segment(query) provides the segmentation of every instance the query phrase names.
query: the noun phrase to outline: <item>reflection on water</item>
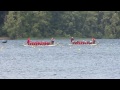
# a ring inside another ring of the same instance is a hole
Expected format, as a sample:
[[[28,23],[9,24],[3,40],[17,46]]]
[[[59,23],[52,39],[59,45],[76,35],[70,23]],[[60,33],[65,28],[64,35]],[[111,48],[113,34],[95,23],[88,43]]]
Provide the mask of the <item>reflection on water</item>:
[[[35,47],[23,46],[23,44],[27,41],[23,40],[10,40],[9,39],[7,43],[1,43],[1,40],[0,43],[0,78],[42,78],[42,79],[46,78],[51,79],[51,78],[56,79],[60,78],[61,79],[68,78],[72,79],[93,78],[120,78],[120,40],[118,39],[98,39],[99,44],[95,46],[87,45],[69,45],[70,40],[66,39],[60,40],[61,39],[55,41],[61,44],[58,44],[60,45],[50,47],[48,46],[39,46]]]

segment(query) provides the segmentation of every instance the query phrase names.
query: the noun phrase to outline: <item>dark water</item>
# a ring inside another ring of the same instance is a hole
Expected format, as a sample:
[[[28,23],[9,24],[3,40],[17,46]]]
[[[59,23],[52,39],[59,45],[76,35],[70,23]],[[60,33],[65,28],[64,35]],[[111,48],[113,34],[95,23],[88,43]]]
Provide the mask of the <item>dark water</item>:
[[[27,41],[23,40],[10,40],[6,43],[2,43],[2,41],[0,41],[0,78],[5,79],[9,78],[12,79],[18,79],[16,78],[23,79],[31,79],[29,78],[36,79],[104,79],[108,78],[116,79],[120,78],[120,40],[118,39],[97,39],[97,42],[99,42],[99,44],[95,46],[87,45],[68,45],[69,43],[69,39],[60,39],[55,41],[61,45],[49,47],[51,46],[39,46],[35,47],[23,46],[23,44]]]

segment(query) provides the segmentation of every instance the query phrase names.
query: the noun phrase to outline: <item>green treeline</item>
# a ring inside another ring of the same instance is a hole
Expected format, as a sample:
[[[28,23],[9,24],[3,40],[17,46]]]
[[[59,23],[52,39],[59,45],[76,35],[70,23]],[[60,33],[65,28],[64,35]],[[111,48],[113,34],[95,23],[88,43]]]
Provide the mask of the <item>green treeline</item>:
[[[56,37],[69,37],[74,36],[72,37],[89,38],[93,37],[98,38],[120,38],[120,11],[0,11],[0,35],[1,37],[4,36],[10,37],[12,39],[22,38],[33,37],[41,38]]]

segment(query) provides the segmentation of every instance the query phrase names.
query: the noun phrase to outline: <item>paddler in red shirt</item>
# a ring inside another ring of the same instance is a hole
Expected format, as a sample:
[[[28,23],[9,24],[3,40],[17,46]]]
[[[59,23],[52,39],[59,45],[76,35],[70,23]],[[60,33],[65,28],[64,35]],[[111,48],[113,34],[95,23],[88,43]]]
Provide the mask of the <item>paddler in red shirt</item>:
[[[30,38],[27,39],[27,44],[31,43],[30,42]]]

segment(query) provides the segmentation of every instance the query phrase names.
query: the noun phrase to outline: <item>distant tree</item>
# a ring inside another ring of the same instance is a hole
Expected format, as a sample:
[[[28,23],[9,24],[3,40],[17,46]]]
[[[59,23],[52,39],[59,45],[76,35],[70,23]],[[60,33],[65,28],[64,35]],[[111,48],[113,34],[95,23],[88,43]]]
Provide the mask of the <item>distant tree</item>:
[[[8,12],[9,11],[0,11],[0,36],[7,36],[7,32],[5,32],[2,28],[4,24],[5,18],[6,20],[6,16]]]

